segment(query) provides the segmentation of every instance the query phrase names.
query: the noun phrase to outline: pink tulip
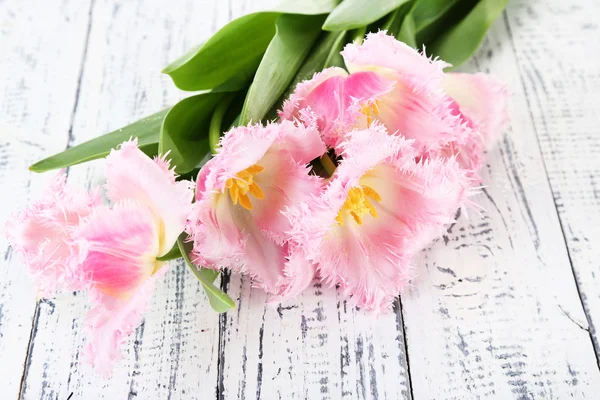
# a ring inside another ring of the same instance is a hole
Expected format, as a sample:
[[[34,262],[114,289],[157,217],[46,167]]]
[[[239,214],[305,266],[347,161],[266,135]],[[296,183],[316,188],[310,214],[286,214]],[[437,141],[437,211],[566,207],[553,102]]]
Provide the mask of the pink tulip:
[[[78,251],[73,245],[71,238],[74,231],[82,219],[89,215],[94,208],[102,204],[100,190],[95,190],[90,193],[66,186],[66,177],[65,173],[60,173],[50,182],[41,199],[35,202],[22,212],[13,214],[6,224],[6,233],[12,248],[22,259],[34,280],[41,297],[50,297],[59,292],[79,290],[86,287],[85,278],[78,266],[79,262]]]
[[[442,232],[444,225],[452,222],[457,209],[467,204],[471,183],[464,170],[460,168],[454,158],[415,161],[415,150],[410,141],[398,136],[390,136],[382,125],[375,123],[368,129],[351,132],[342,143],[340,149],[343,159],[324,192],[290,208],[286,213],[291,222],[290,242],[298,245],[292,258],[305,259],[317,265],[317,272],[325,282],[332,286],[337,285],[361,307],[378,312],[388,309],[392,301],[413,276],[411,257]]]
[[[125,339],[141,322],[143,314],[150,300],[154,284],[164,273],[165,265],[156,259],[166,254],[176,242],[178,236],[184,230],[194,191],[188,181],[175,181],[176,176],[165,159],[149,159],[137,146],[137,139],[122,144],[118,150],[112,150],[106,161],[106,195],[114,204],[113,208],[103,207],[97,209],[79,225],[73,236],[84,256],[80,266],[91,283],[91,297],[95,307],[90,312],[86,325],[90,336],[84,357],[100,372],[109,373],[113,363],[120,355],[118,348]]]
[[[499,134],[506,119],[507,92],[503,85],[484,75],[454,74],[444,74],[443,69],[449,65],[440,60],[433,60],[383,32],[369,34],[362,45],[348,44],[342,53],[349,74],[339,68],[330,68],[316,75],[310,80],[299,84],[280,114],[283,119],[294,119],[302,109],[307,109],[315,114],[325,141],[329,146],[338,147],[348,130],[368,128],[375,121],[384,125],[389,133],[400,135],[408,139],[414,139],[413,145],[423,157],[457,156],[457,161],[474,176],[481,163],[481,154],[486,144]]]
[[[49,296],[61,290],[87,290],[94,305],[86,324],[90,335],[84,356],[99,372],[108,373],[119,354],[118,347],[140,323],[151,296],[152,288],[165,269],[157,259],[169,251],[184,228],[190,210],[193,191],[189,182],[177,182],[165,159],[149,159],[137,146],[137,139],[124,143],[107,157],[106,178],[107,197],[114,203],[113,208],[102,205],[99,189],[89,193],[69,188],[65,185],[65,175],[57,176],[42,199],[23,212],[14,216],[7,225],[7,233],[12,246],[29,268],[42,295]]]
[[[316,128],[284,120],[281,124],[258,125],[236,128],[226,133],[222,139],[218,154],[203,167],[198,176],[196,198],[188,229],[194,248],[194,255],[196,264],[216,269],[227,268],[250,275],[255,283],[270,293],[278,294],[282,291],[298,291],[303,288],[292,288],[287,281],[288,261],[289,246],[285,232],[291,228],[289,222],[282,213],[286,208],[307,199],[321,190],[321,179],[310,174],[306,164],[326,151]]]

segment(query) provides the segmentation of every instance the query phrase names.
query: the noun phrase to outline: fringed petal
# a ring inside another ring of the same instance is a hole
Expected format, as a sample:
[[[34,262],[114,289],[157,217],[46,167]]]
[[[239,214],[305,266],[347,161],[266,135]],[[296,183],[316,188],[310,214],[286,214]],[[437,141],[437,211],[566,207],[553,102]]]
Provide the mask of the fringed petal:
[[[443,69],[450,65],[440,60],[433,60],[411,47],[389,35],[384,30],[376,33],[369,33],[362,44],[348,44],[341,53],[347,67],[351,74],[360,71],[376,71],[383,74],[392,73],[392,75],[396,73],[421,81],[423,85],[432,84],[436,85],[443,77]]]
[[[15,253],[19,255],[26,265],[37,286],[40,296],[49,297],[60,291],[69,291],[78,290],[85,287],[85,283],[77,267],[78,263],[78,251],[72,244],[72,233],[81,218],[85,217],[91,213],[93,209],[102,203],[99,190],[88,192],[71,188],[66,185],[66,174],[60,173],[53,179],[40,200],[35,202],[22,212],[13,214],[6,224],[6,235]]]
[[[167,269],[163,268],[148,279],[127,298],[114,297],[100,291],[91,291],[90,296],[94,305],[87,317],[85,325],[88,335],[88,340],[83,355],[84,360],[93,366],[96,371],[104,376],[110,375],[115,361],[122,357],[120,348],[130,334],[142,323],[143,315],[147,310],[156,283],[164,276]]]
[[[416,78],[396,74],[396,86],[392,93],[382,98],[378,104],[378,111],[377,120],[385,125],[389,133],[402,135],[406,138],[415,140],[414,146],[419,151],[434,151],[450,143],[465,141],[471,130],[466,122],[454,112],[452,100],[437,86],[425,85]]]
[[[507,86],[493,77],[482,73],[473,74],[457,73],[447,73],[443,81],[443,88],[452,99],[457,103],[460,112],[475,128],[481,132],[485,148],[491,146],[496,138],[502,131],[508,120],[508,102],[509,96]]]
[[[159,252],[159,240],[160,222],[148,207],[140,203],[129,201],[123,201],[115,205],[112,209],[106,208],[98,208],[80,224],[74,233],[75,238],[81,253],[81,269],[87,281],[97,290],[116,297],[127,297],[158,268],[158,264],[155,259]]]
[[[133,200],[150,207],[160,219],[162,224],[159,255],[164,255],[171,249],[179,235],[183,230],[190,210],[193,193],[192,187],[188,181],[176,182],[173,170],[169,169],[169,163],[165,157],[154,160],[147,157],[137,146],[137,139],[122,143],[118,150],[112,150],[107,158],[106,173],[106,182],[107,195],[111,201]]]
[[[284,112],[281,113],[282,117],[297,117],[302,109],[309,110],[316,118],[319,130],[323,136],[323,139],[328,146],[335,147],[341,142],[345,133],[354,128],[366,126],[376,117],[378,100],[393,90],[394,82],[374,72],[364,71],[349,75],[338,73],[336,69],[330,69],[331,72],[318,74],[310,81],[298,85],[296,91],[284,106]]]

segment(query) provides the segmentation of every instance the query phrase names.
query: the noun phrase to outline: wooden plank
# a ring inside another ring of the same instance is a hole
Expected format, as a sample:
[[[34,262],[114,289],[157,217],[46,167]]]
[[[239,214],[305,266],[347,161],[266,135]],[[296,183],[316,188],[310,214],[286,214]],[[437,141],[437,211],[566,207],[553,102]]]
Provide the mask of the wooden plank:
[[[218,315],[210,309],[202,288],[182,263],[175,262],[163,282],[158,286],[144,323],[123,346],[124,358],[117,365],[111,379],[102,379],[88,366],[80,362],[79,353],[85,341],[81,329],[88,309],[83,293],[40,303],[37,323],[35,324],[23,395],[25,399],[50,398],[66,399],[73,393],[72,399],[159,398],[205,399],[215,397],[218,359]],[[145,1],[128,1],[96,0],[93,6],[90,33],[73,124],[71,144],[76,144],[114,129],[173,104],[186,95],[178,91],[167,76],[159,74],[162,68],[198,42],[207,37],[232,16],[227,2],[199,2],[192,0],[173,1],[168,4],[161,0]],[[69,170],[69,181],[74,184],[95,185],[102,183],[103,164],[102,160],[73,168]]]
[[[508,81],[512,94],[510,111],[511,125],[496,148],[488,153],[485,180],[487,186],[477,200],[487,209],[481,216],[471,213],[468,219],[463,215],[444,237],[421,254],[419,264],[421,274],[410,291],[402,296],[414,399],[514,398],[523,399],[546,398],[595,398],[600,390],[600,375],[552,198],[511,39],[504,20],[500,20],[492,29],[482,48],[466,70],[491,72]],[[518,4],[511,2],[508,15],[518,15],[527,20],[526,26],[545,26],[539,33],[550,43],[557,35],[551,20],[538,20],[532,23]],[[513,31],[523,27],[510,25]]]
[[[67,143],[77,85],[77,74],[81,63],[88,20],[89,2],[56,1],[52,4],[41,4],[31,1],[9,1],[0,3],[0,184],[3,189],[0,211],[0,226],[4,227],[9,215],[40,195],[41,190],[53,175],[36,175],[28,171],[29,165],[46,154],[61,150]],[[18,257],[10,249],[3,233],[0,237],[0,245],[4,258],[0,272],[0,377],[1,397],[15,399],[19,395],[36,305],[36,295],[34,287]]]
[[[282,304],[277,307],[265,306],[266,296],[261,290],[252,288],[248,279],[234,274],[228,287],[228,292],[239,305],[238,309],[222,317],[221,326],[221,363],[218,387],[220,398],[229,399],[247,398],[316,399],[410,399],[410,384],[408,378],[404,339],[399,307],[395,305],[394,312],[377,318],[370,314],[356,310],[332,289],[325,288],[317,283],[294,300]]]
[[[600,356],[600,348],[597,328],[600,324],[600,286],[597,281],[600,274],[600,213],[600,136],[599,132],[600,118],[597,105],[600,101],[600,28],[598,21],[600,6],[599,2],[586,2],[582,4],[570,4],[558,1],[538,1],[517,1],[507,14],[520,70],[535,129],[537,133],[570,257],[587,319],[582,321],[582,327],[588,329],[594,340],[596,355]]]

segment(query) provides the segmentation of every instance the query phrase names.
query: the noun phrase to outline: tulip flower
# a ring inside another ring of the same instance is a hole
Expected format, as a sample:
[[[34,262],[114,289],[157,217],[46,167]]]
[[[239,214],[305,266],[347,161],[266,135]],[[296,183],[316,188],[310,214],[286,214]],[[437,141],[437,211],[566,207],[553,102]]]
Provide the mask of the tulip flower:
[[[468,197],[472,192],[470,179],[453,157],[442,159],[415,160],[413,142],[398,136],[389,135],[383,126],[375,123],[370,128],[349,133],[340,148],[343,159],[323,193],[291,207],[285,212],[291,223],[290,242],[298,245],[299,258],[304,258],[317,265],[317,271],[323,281],[332,286],[337,285],[362,308],[378,312],[388,309],[392,301],[413,276],[411,257],[442,232],[444,225],[453,221],[456,210],[468,204]]]
[[[196,264],[215,269],[227,268],[250,275],[256,285],[263,287],[269,293],[278,294],[282,291],[295,292],[303,288],[293,289],[286,282],[287,269],[294,266],[287,266],[289,247],[285,233],[290,228],[289,222],[282,213],[284,209],[307,199],[321,190],[321,178],[309,174],[307,163],[326,152],[315,125],[304,126],[297,122],[284,121],[280,124],[258,125],[236,128],[225,134],[221,141],[219,152],[200,171],[197,180],[196,200],[188,228],[190,239],[194,244],[193,254]]]
[[[24,211],[13,214],[6,224],[6,234],[14,252],[19,255],[28,268],[30,274],[34,280],[40,297],[50,297],[62,291],[72,291],[82,289],[85,285],[84,276],[78,268],[78,252],[72,245],[71,236],[81,219],[87,217],[95,207],[101,206],[102,202],[99,190],[95,190],[90,193],[66,186],[66,174],[60,173],[52,180],[40,199],[32,204]]]
[[[7,225],[9,239],[14,250],[20,254],[32,273],[42,295],[49,296],[60,290],[87,290],[93,305],[86,323],[90,335],[84,357],[101,373],[108,373],[114,360],[119,357],[118,347],[138,325],[149,302],[154,284],[165,272],[164,264],[156,259],[169,251],[184,228],[190,210],[193,191],[189,182],[177,182],[165,158],[149,159],[137,146],[137,139],[122,144],[118,150],[113,150],[106,159],[106,196],[115,204],[111,207],[102,205],[100,191],[96,189],[89,193],[66,187],[64,174],[54,180],[42,199],[23,212],[14,216]]]
[[[480,165],[480,160],[483,149],[500,131],[506,119],[507,92],[503,85],[481,74],[444,74],[443,69],[449,65],[440,60],[433,60],[383,32],[368,35],[363,44],[348,44],[342,53],[349,74],[340,68],[330,68],[299,84],[284,106],[280,116],[285,119],[295,118],[300,110],[308,109],[315,114],[328,146],[338,147],[347,132],[353,129],[365,129],[375,121],[384,125],[389,133],[397,134],[414,141],[413,145],[423,157],[440,156],[456,156],[462,167],[471,170],[473,176]]]
[[[89,315],[86,324],[90,337],[84,356],[100,373],[108,373],[114,360],[120,356],[118,348],[125,339],[141,322],[143,314],[148,305],[156,281],[165,273],[167,264],[156,260],[171,249],[185,226],[191,206],[193,191],[189,181],[176,182],[176,177],[165,158],[149,159],[137,146],[137,139],[122,144],[118,150],[113,150],[106,160],[106,195],[114,204],[113,208],[104,207],[98,208],[85,219],[74,232],[74,239],[83,255],[80,268],[88,278],[91,286],[90,293],[94,306]]]

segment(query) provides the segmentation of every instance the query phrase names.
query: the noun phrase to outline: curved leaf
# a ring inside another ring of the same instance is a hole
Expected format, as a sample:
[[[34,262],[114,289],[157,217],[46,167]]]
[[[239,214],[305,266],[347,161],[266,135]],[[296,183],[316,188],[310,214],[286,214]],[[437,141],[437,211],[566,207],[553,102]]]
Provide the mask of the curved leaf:
[[[409,0],[345,0],[331,12],[324,24],[323,29],[329,31],[338,31],[354,29],[367,25],[381,18]]]
[[[160,257],[157,257],[157,261],[168,261],[180,258],[182,257],[179,247],[177,243],[175,243],[175,245],[164,255]]]
[[[301,66],[283,94],[279,98],[264,118],[270,120],[277,119],[278,115],[277,112],[284,102],[291,94],[295,89],[297,84],[313,77],[314,73],[328,67],[335,66],[344,67],[344,61],[340,53],[345,43],[346,31],[340,32],[322,32],[311,50],[309,55]]]
[[[452,8],[456,4],[462,0],[418,0],[414,8],[411,12],[415,22],[415,29],[419,32],[434,22],[438,20]]]
[[[216,287],[213,284],[220,272],[205,268],[198,269],[192,262],[189,257],[192,245],[185,242],[185,232],[177,239],[177,244],[182,255],[186,263],[190,269],[202,284],[207,295],[211,306],[216,312],[221,313],[235,308],[235,304],[231,298],[227,294]]]
[[[320,32],[320,27],[324,19],[324,16],[313,16],[290,14],[283,14],[277,21],[277,32],[266,51],[249,90],[245,101],[239,124],[244,125],[251,121],[258,122],[264,117],[291,82],[307,55]]]
[[[232,21],[223,27],[204,43],[193,48],[187,53],[167,66],[163,71],[171,77],[178,88],[190,91],[214,89],[221,85],[226,84],[225,90],[234,91],[247,86],[260,62],[263,55],[276,31],[275,26],[276,19],[283,13],[292,14],[312,15],[325,14],[333,10],[340,0],[307,0],[300,2],[296,0],[287,0],[272,11],[259,12],[246,15]]]
[[[30,170],[36,172],[43,172],[55,169],[63,168],[100,158],[104,157],[109,154],[110,150],[133,137],[138,137],[138,144],[143,151],[150,155],[156,155],[157,153],[160,130],[163,121],[170,109],[166,109],[144,118],[122,128],[99,137],[93,139],[42,160],[30,166]]]
[[[314,15],[330,13],[342,0],[304,0],[300,1],[296,0],[284,0],[275,10],[283,13],[294,14]]]
[[[228,81],[231,90],[241,88],[250,80],[259,63],[264,52],[275,33],[275,21],[280,14],[275,12],[261,12],[246,15],[229,23],[216,33],[205,43],[195,48],[166,67],[162,72],[169,75],[178,88],[191,91],[212,89]]]
[[[213,111],[221,99],[229,93],[209,92],[186,98],[175,105],[169,112],[164,119],[160,133],[159,154],[164,154],[168,151],[171,162],[175,167],[175,171],[179,174],[187,173],[196,167],[210,151],[208,132]]]
[[[480,0],[464,19],[435,41],[430,48],[432,54],[450,63],[455,67],[467,61],[475,52],[483,40],[486,33],[493,23],[502,13],[509,0]]]

